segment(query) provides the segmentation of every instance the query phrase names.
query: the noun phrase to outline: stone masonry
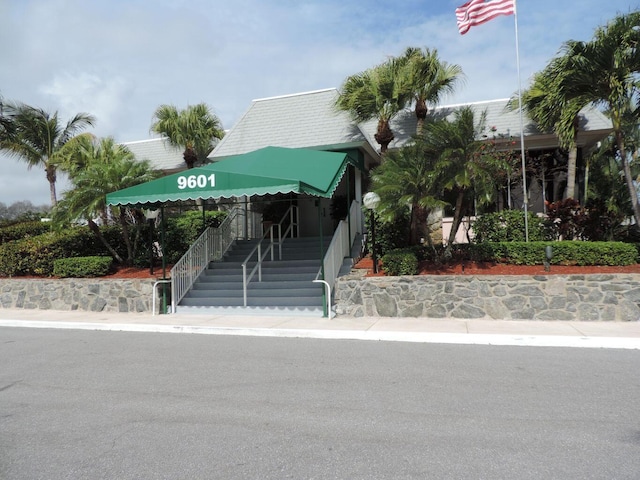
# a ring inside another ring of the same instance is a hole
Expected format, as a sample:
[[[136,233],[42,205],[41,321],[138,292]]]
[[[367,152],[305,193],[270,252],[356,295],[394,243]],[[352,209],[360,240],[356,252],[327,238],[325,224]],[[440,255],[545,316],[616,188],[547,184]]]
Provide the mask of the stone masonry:
[[[337,314],[356,317],[364,316],[526,320],[640,321],[640,274],[623,274],[512,276],[428,276],[366,277],[354,270],[352,274],[339,278],[334,288]]]
[[[0,308],[74,310],[98,312],[151,312],[152,297],[154,280],[130,280],[84,279],[0,279]]]

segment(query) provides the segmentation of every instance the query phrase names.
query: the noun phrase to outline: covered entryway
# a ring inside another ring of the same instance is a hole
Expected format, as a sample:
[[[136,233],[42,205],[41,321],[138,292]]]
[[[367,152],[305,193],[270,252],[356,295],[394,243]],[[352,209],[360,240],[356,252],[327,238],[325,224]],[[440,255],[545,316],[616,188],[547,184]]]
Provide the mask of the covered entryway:
[[[272,147],[262,149],[222,160],[216,163],[170,175],[150,182],[108,194],[107,204],[161,209],[170,203],[190,200],[227,199],[253,199],[276,194],[296,194],[303,198],[330,199],[350,166],[358,164],[346,153]],[[311,227],[315,223],[308,221],[310,217],[318,219],[317,227],[318,245],[313,249],[322,253],[317,262],[319,272],[315,279],[324,282],[330,288],[345,256],[349,256],[356,233],[362,232],[362,218],[356,202],[349,198],[350,212],[343,226],[339,225],[336,231],[341,239],[325,243],[324,236],[333,233],[323,231],[321,210],[324,206],[319,202],[300,202],[307,206],[301,213],[296,206],[295,221],[297,231],[291,230],[290,236],[300,236],[304,223],[298,220],[303,215]],[[278,235],[266,234],[242,263],[243,306],[248,307],[250,294],[248,283],[261,280],[262,263],[271,260],[261,252],[283,247],[279,231]],[[188,267],[183,268],[177,264],[172,271],[172,302],[174,309],[212,259],[208,252],[205,259],[201,254],[196,260],[190,258]],[[234,239],[247,236],[245,231]],[[315,207],[317,214],[311,210],[308,206]],[[182,278],[185,271],[188,278]]]

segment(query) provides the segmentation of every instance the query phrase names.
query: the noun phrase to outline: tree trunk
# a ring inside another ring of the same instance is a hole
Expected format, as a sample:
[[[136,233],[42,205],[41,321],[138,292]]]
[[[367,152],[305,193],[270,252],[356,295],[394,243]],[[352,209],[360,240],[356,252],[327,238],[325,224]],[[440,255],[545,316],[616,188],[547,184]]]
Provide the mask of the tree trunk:
[[[102,234],[97,224],[93,220],[89,219],[88,221],[88,225],[90,229],[99,239],[111,254],[117,262],[122,264],[123,260],[120,256],[106,240]]]
[[[421,99],[416,99],[415,113],[417,120],[417,125],[416,132],[419,136],[422,133],[425,121],[427,116],[428,110],[427,106],[425,101]]]
[[[50,187],[50,194],[51,204],[52,208],[57,205],[56,184],[56,178],[57,178],[55,166],[51,165],[47,165],[45,168],[46,177],[49,183]]]
[[[577,145],[574,144],[570,149],[568,153],[567,176],[567,192],[566,197],[569,199],[573,199],[575,195],[575,181],[576,175],[577,151]]]
[[[409,245],[417,245],[418,229],[418,210],[417,212],[418,206],[415,204],[413,204],[410,213],[409,241]]]
[[[127,221],[126,216],[126,211],[125,207],[120,207],[120,212],[119,217],[122,229],[123,240],[124,240],[127,250],[127,257],[126,264],[130,266],[133,262],[134,255],[133,248],[129,234],[129,230]]]
[[[637,190],[633,182],[633,178],[628,161],[627,162],[624,140],[622,131],[620,129],[616,129],[615,135],[618,148],[621,156],[623,170],[629,192],[635,220],[637,225],[640,226],[640,209],[638,199]]]
[[[387,150],[389,145],[394,138],[394,135],[389,125],[388,121],[380,119],[378,123],[377,130],[376,134],[374,136],[375,140],[381,145],[381,154],[384,154]]]
[[[457,232],[462,222],[463,214],[463,203],[465,192],[464,188],[458,192],[455,208],[451,231],[450,231],[445,250],[445,256],[449,257],[451,254],[451,248],[453,243],[454,243]]]
[[[184,152],[183,154],[183,158],[186,164],[188,169],[190,169],[194,168],[195,164],[198,159],[198,158],[195,152],[192,147],[187,147]]]

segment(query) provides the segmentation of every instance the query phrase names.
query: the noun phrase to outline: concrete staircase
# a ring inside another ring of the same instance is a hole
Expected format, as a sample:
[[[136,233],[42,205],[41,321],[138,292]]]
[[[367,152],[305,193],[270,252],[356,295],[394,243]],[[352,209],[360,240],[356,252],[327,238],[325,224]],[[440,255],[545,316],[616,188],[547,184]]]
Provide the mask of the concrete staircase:
[[[257,243],[257,240],[237,241],[221,262],[212,262],[196,281],[192,288],[177,306],[177,313],[216,314],[296,315],[321,317],[323,313],[323,284],[313,282],[320,268],[320,237],[309,237],[296,239],[287,238],[282,244],[282,259],[278,260],[277,246],[274,251],[275,261],[266,260],[271,256],[266,257],[262,267],[262,282],[258,281],[257,271],[249,285],[247,291],[247,308],[243,304],[243,288],[242,263]],[[323,239],[325,250],[332,239],[328,237]],[[254,260],[246,266],[249,273],[255,265]]]

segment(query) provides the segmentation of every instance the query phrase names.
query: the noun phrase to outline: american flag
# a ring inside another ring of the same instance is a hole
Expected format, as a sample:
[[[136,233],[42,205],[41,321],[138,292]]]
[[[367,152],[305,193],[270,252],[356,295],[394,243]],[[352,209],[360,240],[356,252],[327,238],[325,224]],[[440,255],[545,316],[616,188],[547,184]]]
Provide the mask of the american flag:
[[[473,26],[480,25],[487,22],[500,15],[511,15],[515,13],[515,0],[493,0],[489,1],[481,0],[472,0],[457,8],[456,11],[457,24],[460,34],[464,35]]]

